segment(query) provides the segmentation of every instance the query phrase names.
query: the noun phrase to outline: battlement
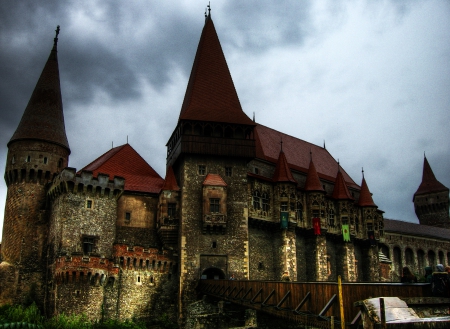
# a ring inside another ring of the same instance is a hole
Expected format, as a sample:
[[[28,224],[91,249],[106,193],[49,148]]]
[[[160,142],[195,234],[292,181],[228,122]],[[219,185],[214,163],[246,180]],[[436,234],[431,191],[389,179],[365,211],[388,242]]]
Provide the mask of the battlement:
[[[69,283],[91,283],[95,285],[103,285],[104,281],[109,277],[114,278],[119,272],[118,266],[112,261],[102,257],[97,257],[78,255],[73,255],[71,256],[62,256],[56,259],[55,266],[55,280],[58,284]]]
[[[25,182],[26,183],[34,183],[44,185],[53,180],[53,178],[57,175],[48,171],[44,171],[40,169],[37,170],[28,168],[28,169],[23,168],[21,169],[12,169],[5,172],[4,178],[7,186],[14,184]]]
[[[110,180],[108,174],[103,174],[99,173],[97,177],[93,177],[93,173],[90,171],[82,171],[78,174],[75,168],[65,168],[65,169],[53,179],[53,183],[48,192],[48,196],[54,199],[62,193],[68,193],[96,195],[103,197],[114,198],[118,199],[124,190],[125,179],[115,175],[113,180]]]
[[[131,270],[150,271],[162,273],[174,273],[176,268],[175,256],[172,251],[164,250],[161,252],[156,248],[145,248],[138,246],[130,247],[126,245],[120,245],[116,244],[114,247],[114,257],[122,270]]]

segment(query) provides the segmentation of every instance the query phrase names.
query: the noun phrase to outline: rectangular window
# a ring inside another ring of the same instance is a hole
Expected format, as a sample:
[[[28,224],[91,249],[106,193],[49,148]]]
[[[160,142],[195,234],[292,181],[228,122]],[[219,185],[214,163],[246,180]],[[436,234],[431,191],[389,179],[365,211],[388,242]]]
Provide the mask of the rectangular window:
[[[83,240],[83,250],[84,254],[87,254],[93,251],[94,247],[94,243],[95,241],[93,237],[84,237]]]
[[[213,213],[219,213],[220,205],[220,199],[216,198],[210,198],[210,212]]]
[[[43,163],[46,164],[48,163],[48,158],[46,157],[43,158]]]
[[[280,209],[280,210],[284,212],[287,211],[288,211],[288,203],[286,202],[281,202]]]
[[[230,167],[225,167],[225,173],[227,177],[231,177],[232,175],[232,168]]]
[[[270,209],[270,202],[269,197],[267,193],[263,193],[262,198],[262,210],[268,212]]]
[[[31,161],[31,157],[28,155],[26,159],[26,162],[30,162]]]
[[[199,165],[198,167],[198,171],[199,175],[205,175],[206,173],[206,166],[204,165]]]
[[[253,207],[255,210],[259,210],[261,208],[260,201],[260,193],[257,191],[255,191],[253,197]]]
[[[130,212],[126,212],[125,215],[125,219],[126,221],[130,221],[131,219],[131,213]]]
[[[92,209],[92,206],[93,204],[92,200],[86,200],[86,208],[88,209]]]
[[[171,219],[172,218],[176,217],[176,203],[169,203],[168,206],[168,215]]]
[[[254,170],[254,172],[255,174],[259,174],[259,169],[255,167]]]
[[[346,216],[344,216],[340,219],[342,220],[342,224],[344,225],[348,225],[349,224],[348,217]]]
[[[318,218],[319,216],[319,210],[316,209],[312,211],[313,213],[313,218]]]

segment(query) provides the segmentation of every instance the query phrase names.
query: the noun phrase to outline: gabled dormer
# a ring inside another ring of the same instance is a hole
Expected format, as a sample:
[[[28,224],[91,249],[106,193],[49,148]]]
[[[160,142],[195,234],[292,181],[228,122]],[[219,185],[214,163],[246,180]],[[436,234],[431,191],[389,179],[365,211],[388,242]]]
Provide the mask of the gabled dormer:
[[[194,154],[228,156],[250,158],[255,157],[255,144],[253,132],[255,124],[243,111],[228,68],[211,16],[208,14],[201,36],[179,117],[178,123],[167,144],[167,165],[173,165],[180,154]]]

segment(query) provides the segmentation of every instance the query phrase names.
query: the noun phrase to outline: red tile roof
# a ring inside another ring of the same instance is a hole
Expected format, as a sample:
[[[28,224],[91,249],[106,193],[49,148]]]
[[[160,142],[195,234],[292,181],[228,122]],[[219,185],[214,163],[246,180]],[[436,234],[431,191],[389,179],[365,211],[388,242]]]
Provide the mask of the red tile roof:
[[[8,145],[14,141],[26,139],[42,140],[63,146],[70,151],[65,129],[62,100],[61,96],[59,70],[58,64],[56,43],[50,54],[25,110],[19,124]]]
[[[373,200],[367,184],[364,177],[363,177],[362,181],[360,194],[358,204],[363,207],[368,206],[372,206],[376,207],[376,205]]]
[[[338,173],[338,165],[336,161],[325,148],[310,143],[259,124],[255,127],[256,153],[256,157],[273,163],[277,163],[280,147],[280,140],[283,140],[283,150],[290,169],[299,171],[307,174],[310,163],[310,151],[314,158],[314,164],[319,178],[333,182]],[[341,167],[342,174],[348,186],[356,189],[360,188]]]
[[[252,125],[256,124],[243,112],[219,40],[212,19],[208,17],[204,26],[197,50],[186,92],[179,118],[179,120],[194,120]]]
[[[203,185],[212,186],[227,186],[227,185],[220,175],[217,174],[213,174],[209,173],[206,177],[203,183]]]
[[[166,175],[162,189],[162,190],[179,191],[180,189],[177,183],[174,172],[172,166],[169,166],[167,170]]]
[[[335,181],[334,188],[332,195],[332,199],[333,198],[337,200],[351,200],[353,199],[348,189],[342,173],[341,171],[338,171],[338,173]]]
[[[323,187],[318,176],[313,160],[311,158],[309,166],[306,180],[304,189],[307,191],[324,191]]]
[[[436,179],[431,167],[428,162],[426,157],[424,157],[423,174],[421,183],[414,195],[414,197],[417,195],[425,194],[433,192],[449,191],[450,190],[446,187]]]
[[[125,191],[132,191],[154,193],[159,193],[164,183],[164,181],[154,169],[128,144],[124,144],[124,145],[113,148],[80,170],[92,171],[95,178],[99,173],[108,174],[111,180],[116,176],[125,178]]]
[[[297,183],[293,177],[288,165],[286,158],[283,151],[281,150],[279,154],[278,160],[277,162],[275,171],[273,177],[273,181],[276,182],[290,182]]]

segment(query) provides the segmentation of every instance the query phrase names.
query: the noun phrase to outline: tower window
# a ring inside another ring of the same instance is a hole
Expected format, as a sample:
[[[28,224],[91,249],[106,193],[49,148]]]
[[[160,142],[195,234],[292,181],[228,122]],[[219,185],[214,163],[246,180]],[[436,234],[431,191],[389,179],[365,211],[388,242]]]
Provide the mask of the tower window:
[[[48,158],[46,157],[43,158],[43,163],[46,164],[48,163]]]
[[[93,205],[93,204],[92,200],[86,200],[86,208],[88,209],[92,209]]]
[[[30,162],[31,160],[31,156],[28,155],[26,159],[26,162]]]
[[[131,219],[131,213],[130,212],[126,212],[125,215],[125,219],[126,221],[130,221]]]
[[[58,162],[58,168],[61,168],[63,164],[63,161],[61,157]]]
[[[83,250],[84,254],[87,254],[93,251],[94,247],[94,243],[95,241],[93,237],[84,237],[83,240]]]
[[[263,193],[262,196],[262,210],[267,212],[268,211],[270,210],[270,201],[268,193]]]
[[[260,195],[259,191],[255,190],[253,196],[253,207],[256,211],[257,210],[261,208],[260,201]]]
[[[217,248],[217,243],[218,242],[214,241],[212,243],[212,248]]]
[[[232,175],[232,167],[225,167],[225,175],[229,177],[233,176]]]
[[[15,156],[13,156],[11,160],[11,163],[14,164],[15,164]]]
[[[168,206],[168,215],[170,218],[174,218],[176,215],[176,203],[169,203]]]
[[[199,165],[198,167],[198,171],[199,175],[205,175],[206,173],[206,166],[204,165]]]
[[[220,205],[220,199],[216,198],[211,198],[210,201],[210,212],[213,213],[219,213]]]

